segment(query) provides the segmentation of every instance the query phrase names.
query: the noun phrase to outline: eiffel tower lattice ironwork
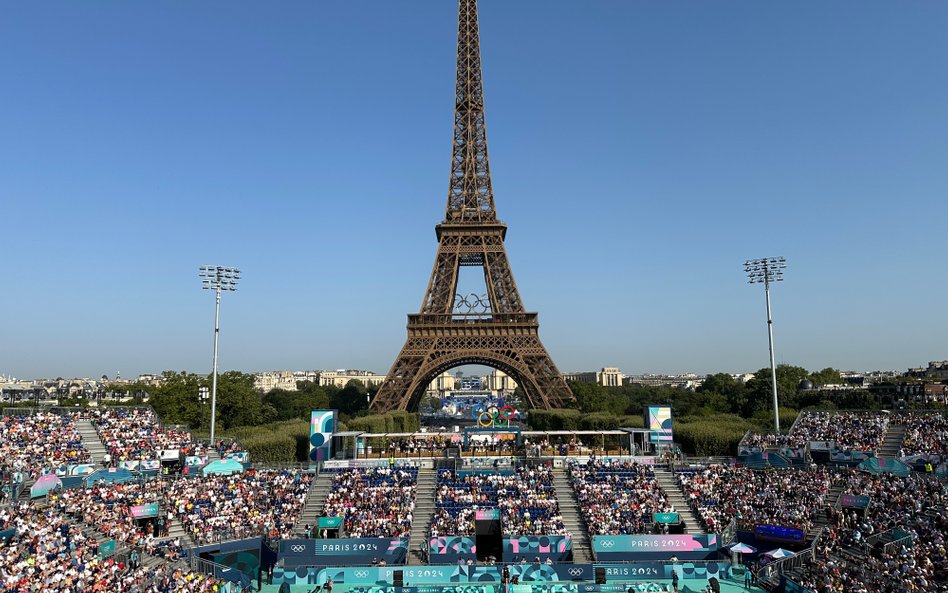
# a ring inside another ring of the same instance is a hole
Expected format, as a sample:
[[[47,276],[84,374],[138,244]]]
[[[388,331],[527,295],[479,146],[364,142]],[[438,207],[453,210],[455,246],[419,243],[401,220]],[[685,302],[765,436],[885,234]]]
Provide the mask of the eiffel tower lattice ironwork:
[[[476,0],[459,0],[459,18],[455,118],[450,183],[445,220],[436,227],[439,248],[420,312],[408,316],[408,338],[371,405],[373,411],[416,410],[424,392],[432,380],[450,368],[466,364],[479,364],[493,367],[513,377],[522,388],[531,407],[548,409],[561,407],[574,399],[571,392],[540,340],[538,314],[525,311],[508,260],[504,243],[507,227],[496,215],[489,169]],[[456,294],[460,266],[482,267],[487,295],[471,299]]]

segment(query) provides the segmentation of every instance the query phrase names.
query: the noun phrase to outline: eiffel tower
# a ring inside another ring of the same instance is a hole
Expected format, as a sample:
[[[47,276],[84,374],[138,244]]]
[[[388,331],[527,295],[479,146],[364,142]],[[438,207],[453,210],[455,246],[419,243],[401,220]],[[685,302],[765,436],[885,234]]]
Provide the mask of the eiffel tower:
[[[562,407],[573,399],[573,395],[538,337],[538,313],[526,312],[511,271],[504,244],[507,226],[497,218],[489,171],[476,0],[459,0],[459,17],[455,117],[450,183],[445,220],[436,227],[439,248],[419,314],[408,314],[408,338],[371,405],[373,411],[416,410],[424,392],[432,380],[450,368],[469,363],[493,367],[513,377],[521,387],[530,407],[548,409]],[[456,295],[460,266],[475,266],[483,269],[486,295]]]

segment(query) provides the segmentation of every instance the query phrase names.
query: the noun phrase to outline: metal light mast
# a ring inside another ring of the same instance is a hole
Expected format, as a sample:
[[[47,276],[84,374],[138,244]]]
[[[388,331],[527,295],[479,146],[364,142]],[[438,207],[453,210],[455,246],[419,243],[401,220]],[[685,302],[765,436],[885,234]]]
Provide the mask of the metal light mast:
[[[765,292],[769,348],[772,383],[775,429],[776,433],[780,434],[780,429],[778,399],[772,325],[771,306],[769,290],[770,283],[783,281],[783,271],[786,267],[785,257],[770,257],[745,261],[744,267],[749,279],[749,283],[764,283]]]
[[[239,269],[230,267],[205,265],[200,268],[199,274],[202,279],[204,289],[215,290],[216,294],[215,316],[211,400],[210,438],[211,446],[214,446],[215,436],[216,404],[217,378],[218,372],[218,352],[219,318],[221,291],[236,291],[237,281],[241,278]]]

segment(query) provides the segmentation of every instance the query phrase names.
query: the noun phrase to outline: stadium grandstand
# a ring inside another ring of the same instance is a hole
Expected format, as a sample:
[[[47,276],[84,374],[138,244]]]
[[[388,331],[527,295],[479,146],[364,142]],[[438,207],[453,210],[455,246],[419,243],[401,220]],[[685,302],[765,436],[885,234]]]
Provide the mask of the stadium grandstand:
[[[0,593],[110,591],[149,593],[307,592],[315,590],[366,593],[549,593],[656,591],[783,591],[893,593],[900,591],[948,593],[948,495],[944,412],[805,412],[786,435],[745,435],[734,458],[699,460],[668,453],[638,455],[597,453],[597,434],[579,436],[566,447],[548,446],[555,435],[531,435],[532,443],[504,437],[486,443],[450,433],[429,438],[421,452],[408,435],[383,458],[329,456],[304,466],[257,467],[237,443],[203,446],[186,428],[164,427],[149,407],[96,410],[6,410],[2,419],[0,474]],[[348,435],[380,441],[379,435]]]

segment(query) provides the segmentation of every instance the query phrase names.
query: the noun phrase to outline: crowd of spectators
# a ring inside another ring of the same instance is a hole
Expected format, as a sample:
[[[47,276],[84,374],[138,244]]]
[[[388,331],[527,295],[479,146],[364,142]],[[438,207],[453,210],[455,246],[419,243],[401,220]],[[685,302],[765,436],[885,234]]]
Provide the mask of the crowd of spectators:
[[[944,460],[948,455],[948,415],[942,414],[910,414],[902,417],[898,420],[906,425],[906,431],[899,456],[928,455],[938,456],[937,461]]]
[[[8,472],[20,472],[26,478],[34,479],[39,475],[53,470],[61,465],[85,463],[90,462],[90,454],[83,444],[72,415],[67,415],[39,412],[31,415],[5,415],[0,422],[0,468]]]
[[[147,408],[108,408],[90,411],[92,421],[96,428],[103,443],[109,452],[110,458],[106,461],[115,464],[122,461],[130,461],[159,458],[162,451],[171,450],[179,451],[187,455],[201,455],[205,452],[203,447],[192,440],[192,436],[189,432],[163,427],[154,412]]]
[[[849,472],[844,493],[870,497],[870,506],[864,510],[828,507],[827,512],[831,527],[819,544],[817,559],[794,578],[798,583],[817,593],[833,593],[844,591],[872,593],[933,592],[942,593],[948,591],[948,510],[948,487],[942,482],[916,474],[903,477],[887,474],[877,475]],[[911,534],[913,542],[892,543],[887,547],[873,543],[874,539],[885,541],[881,536],[894,528]]]
[[[334,476],[332,486],[323,506],[322,515],[328,517],[343,517],[346,537],[361,538],[402,537],[410,534],[416,495],[417,468],[411,467],[392,466],[387,467],[346,469]]]
[[[740,529],[751,529],[758,524],[769,524],[795,528],[806,532],[812,528],[818,513],[822,512],[829,490],[844,479],[841,475],[819,468],[804,470],[773,470],[757,471],[744,467],[734,467],[722,465],[711,465],[704,469],[677,473],[679,485],[708,532],[718,532],[736,517]]]
[[[141,593],[214,593],[220,589],[220,583],[211,577],[166,565],[154,569],[145,567],[138,563],[125,563],[114,557],[104,558],[99,557],[98,543],[68,521],[66,517],[52,507],[40,508],[27,502],[13,507],[0,509],[0,530],[16,530],[8,540],[0,540],[0,593],[56,593],[133,591]]]
[[[888,414],[872,412],[842,412],[806,411],[801,413],[789,435],[759,434],[752,434],[742,441],[742,446],[762,448],[773,447],[802,447],[812,441],[834,441],[836,448],[848,450],[873,451],[883,442],[890,420]]]
[[[513,536],[542,535],[562,535],[567,533],[559,508],[553,483],[552,469],[547,466],[518,466],[511,472],[504,473],[490,472],[469,472],[458,474],[450,470],[439,471],[435,497],[436,507],[430,527],[430,536],[453,535],[473,535],[477,510],[500,509],[504,535]]]
[[[300,517],[313,475],[298,470],[282,469],[278,470],[252,470],[228,476],[216,475],[178,479],[166,487],[165,499],[170,513],[174,515],[197,544],[220,540],[266,535],[269,539],[279,539],[289,532]]]
[[[156,503],[161,507],[163,483],[156,480],[143,483],[111,484],[103,482],[83,488],[68,489],[50,496],[50,506],[65,515],[94,527],[101,534],[136,549],[173,561],[181,557],[184,551],[180,544],[167,537],[167,525],[163,517],[141,521],[132,515],[132,507]]]
[[[589,535],[626,535],[647,533],[651,526],[653,513],[674,512],[651,467],[633,462],[603,461],[594,459],[584,464],[572,462],[569,466],[570,476]]]

